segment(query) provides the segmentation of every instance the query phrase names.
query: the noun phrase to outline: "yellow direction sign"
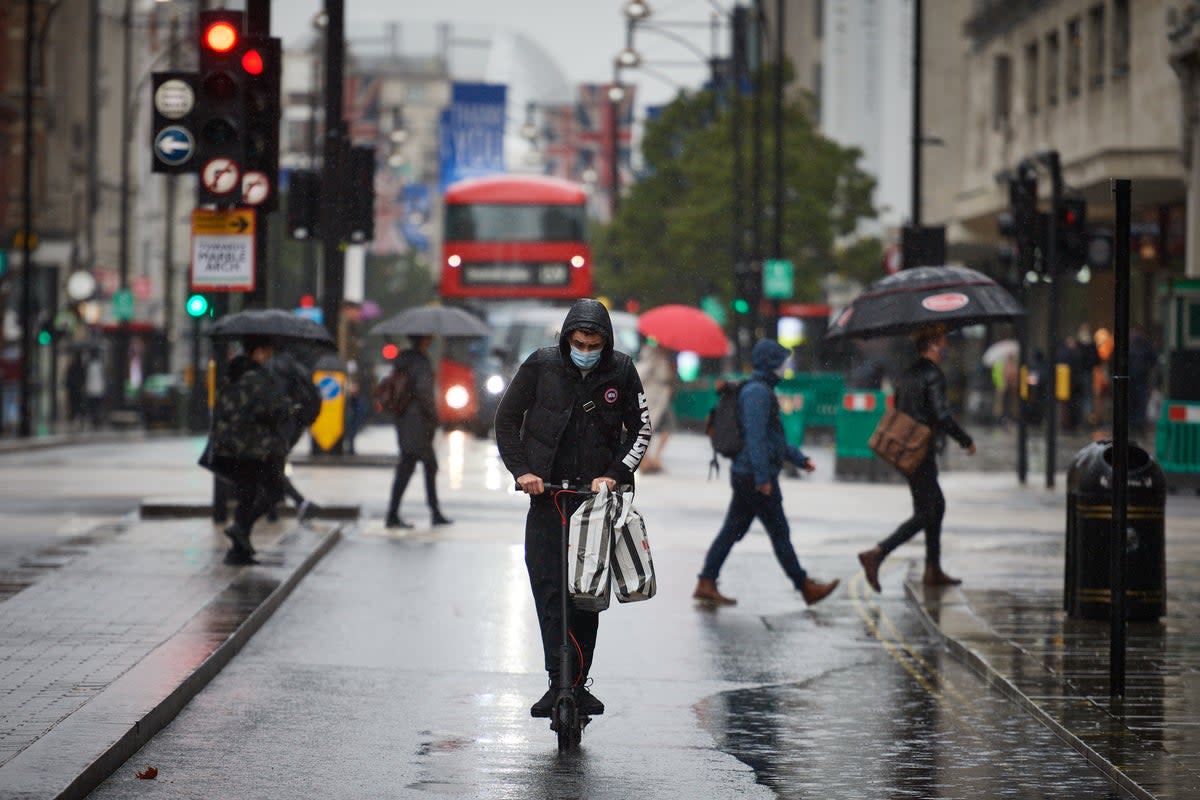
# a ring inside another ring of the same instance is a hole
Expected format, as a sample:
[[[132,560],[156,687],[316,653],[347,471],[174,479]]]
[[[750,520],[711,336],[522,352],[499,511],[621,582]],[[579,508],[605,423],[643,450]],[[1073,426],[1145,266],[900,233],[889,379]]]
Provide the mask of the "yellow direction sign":
[[[191,286],[193,291],[252,291],[255,287],[255,211],[248,209],[215,210],[198,209],[193,212],[192,231]]]
[[[347,374],[340,370],[318,370],[313,373],[312,381],[317,385],[322,398],[322,403],[320,412],[310,429],[313,441],[320,450],[327,452],[333,449],[344,435],[346,406],[346,386]]]

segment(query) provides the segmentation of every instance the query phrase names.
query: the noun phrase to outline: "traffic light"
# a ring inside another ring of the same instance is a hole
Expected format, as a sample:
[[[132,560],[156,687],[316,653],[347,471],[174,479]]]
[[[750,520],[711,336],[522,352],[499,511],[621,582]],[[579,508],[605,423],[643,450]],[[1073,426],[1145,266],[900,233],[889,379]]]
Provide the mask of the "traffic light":
[[[199,11],[199,67],[195,115],[197,158],[199,173],[197,200],[199,204],[231,206],[240,205],[242,197],[242,170],[246,154],[245,131],[245,71],[241,63],[244,47],[242,36],[244,12],[223,10]]]
[[[209,303],[207,297],[202,294],[192,294],[186,302],[186,310],[189,316],[196,318],[202,317],[208,313],[209,307]]]
[[[901,233],[902,269],[908,269],[921,266],[943,266],[946,260],[945,251],[945,226],[905,226]]]
[[[1074,271],[1085,265],[1089,258],[1089,238],[1086,221],[1086,200],[1078,197],[1063,198],[1058,211],[1058,261],[1062,271]]]
[[[281,72],[281,52],[280,39],[266,36],[245,37],[240,59],[240,65],[244,76],[245,124],[245,154],[242,199],[243,204],[265,211],[273,211],[278,207],[277,194],[278,179]]]
[[[321,178],[317,173],[305,170],[294,170],[289,173],[287,199],[287,233],[292,239],[305,240],[317,237],[321,196]]]
[[[40,321],[36,338],[37,344],[41,346],[50,346],[54,341],[56,332],[50,319],[44,319]]]
[[[1009,234],[1013,240],[1015,251],[1014,255],[1019,274],[1024,274],[1036,270],[1038,265],[1037,250],[1039,245],[1040,221],[1037,206],[1037,182],[1036,175],[1032,173],[1025,173],[1009,180],[1010,230]]]
[[[747,261],[738,264],[735,273],[734,299],[731,303],[731,307],[737,314],[748,314],[753,307],[757,305],[761,297],[761,264],[751,261]]]
[[[350,148],[348,169],[349,181],[346,198],[348,209],[348,233],[349,241],[357,243],[373,240],[374,232],[375,190],[374,185],[376,164],[374,147],[357,145]]]

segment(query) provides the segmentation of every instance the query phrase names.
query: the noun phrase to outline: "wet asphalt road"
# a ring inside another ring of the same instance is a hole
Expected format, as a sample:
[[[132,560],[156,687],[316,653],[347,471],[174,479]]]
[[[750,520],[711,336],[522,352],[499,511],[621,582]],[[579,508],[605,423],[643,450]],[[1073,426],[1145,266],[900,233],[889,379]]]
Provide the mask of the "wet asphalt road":
[[[722,577],[722,588],[740,596],[738,607],[705,612],[691,605],[690,590],[714,523],[695,531],[697,521],[723,505],[727,489],[715,482],[654,494],[648,481],[644,493],[659,499],[649,519],[661,594],[647,603],[615,607],[603,613],[592,687],[609,709],[585,731],[582,751],[561,756],[545,721],[530,719],[527,707],[545,688],[521,546],[522,499],[501,492],[449,495],[455,527],[394,537],[381,527],[378,508],[308,576],[270,622],[174,722],[91,795],[96,798],[476,797],[481,798],[1103,798],[1124,796],[1078,754],[951,658],[922,628],[903,597],[900,578],[916,548],[888,562],[882,596],[870,592],[846,563],[864,535],[855,529],[815,538],[796,522],[795,538],[804,564],[818,577],[844,576],[843,587],[825,603],[808,610],[783,578],[760,531],[736,547]],[[466,441],[465,486],[493,481],[483,444]],[[389,476],[343,469],[341,492],[378,492]],[[133,773],[147,764],[160,769],[157,781],[138,781]],[[785,505],[796,508],[803,491],[785,482]],[[689,458],[691,443],[672,444],[677,459]],[[981,532],[970,546],[985,552],[991,544]],[[1008,527],[993,534],[997,545],[1015,536]]]
[[[828,451],[812,448],[821,470],[810,479],[784,481],[785,500],[801,560],[818,578],[843,577],[843,587],[821,606],[808,610],[787,584],[757,528],[734,550],[720,584],[742,602],[716,612],[695,609],[688,594],[727,497],[725,481],[704,481],[707,453],[698,437],[679,434],[668,451],[668,475],[645,480],[641,490],[660,578],[660,595],[648,603],[614,607],[603,614],[593,687],[610,709],[585,731],[583,750],[561,757],[545,721],[528,718],[528,707],[545,686],[520,545],[524,500],[509,495],[491,444],[464,437],[440,437],[443,497],[455,526],[391,537],[379,521],[391,474],[386,469],[300,468],[296,481],[317,499],[363,503],[367,517],[303,582],[270,622],[175,721],[91,795],[100,798],[476,797],[483,798],[875,798],[1102,798],[1123,796],[1079,755],[945,654],[920,626],[902,594],[901,573],[920,552],[919,540],[886,564],[883,596],[868,592],[852,558],[898,518],[908,504],[902,487],[834,483]],[[120,533],[115,517],[148,495],[202,495],[208,478],[193,465],[202,442],[189,440],[69,448],[0,458],[4,525],[0,556],[38,561],[49,550],[96,547]],[[1030,492],[1020,506],[989,507],[985,481],[966,474],[948,477],[947,557],[954,568],[1016,547],[1056,558],[1056,501]],[[360,439],[361,450],[393,446],[385,428]],[[418,487],[405,504],[406,517],[424,522]],[[157,781],[138,781],[133,773],[147,764],[160,769]]]

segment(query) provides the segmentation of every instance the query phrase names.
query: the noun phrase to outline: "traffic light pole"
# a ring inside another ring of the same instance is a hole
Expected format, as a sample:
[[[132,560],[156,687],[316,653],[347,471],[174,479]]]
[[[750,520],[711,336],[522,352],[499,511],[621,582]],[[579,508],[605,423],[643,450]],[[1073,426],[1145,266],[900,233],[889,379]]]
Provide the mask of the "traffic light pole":
[[[245,302],[248,307],[265,307],[267,303],[268,285],[267,265],[268,253],[267,236],[268,232],[267,213],[262,207],[255,210],[254,259],[254,290],[246,295]],[[246,11],[246,35],[265,37],[270,35],[270,25],[271,5],[270,0],[247,0]],[[269,69],[278,69],[279,65],[270,65]],[[271,192],[276,191],[276,186],[271,186]]]
[[[1058,151],[1050,151],[1039,155],[1039,159],[1045,164],[1050,174],[1051,184],[1051,211],[1047,247],[1047,270],[1050,276],[1050,284],[1047,335],[1047,357],[1051,364],[1056,364],[1056,355],[1058,351],[1060,259],[1058,242],[1059,238],[1058,210],[1062,202],[1063,188],[1060,158]],[[1051,393],[1052,402],[1048,403],[1046,433],[1045,485],[1048,490],[1055,487],[1058,409],[1057,398],[1057,373]]]
[[[345,129],[343,116],[344,20],[344,0],[325,0],[324,7],[326,17],[325,124],[324,161],[322,169],[322,181],[320,227],[323,244],[323,274],[321,302],[325,325],[338,342],[340,352],[344,344],[338,339],[340,332],[339,318],[344,288],[344,262],[341,244],[341,183]]]

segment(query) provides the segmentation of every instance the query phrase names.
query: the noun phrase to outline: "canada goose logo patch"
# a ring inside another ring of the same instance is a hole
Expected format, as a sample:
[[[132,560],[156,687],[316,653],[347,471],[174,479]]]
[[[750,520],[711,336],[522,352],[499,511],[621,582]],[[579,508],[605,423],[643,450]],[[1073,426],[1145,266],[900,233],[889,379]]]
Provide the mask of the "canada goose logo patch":
[[[619,393],[616,387],[608,387],[603,394],[603,399],[610,404],[614,404],[618,399]]]

